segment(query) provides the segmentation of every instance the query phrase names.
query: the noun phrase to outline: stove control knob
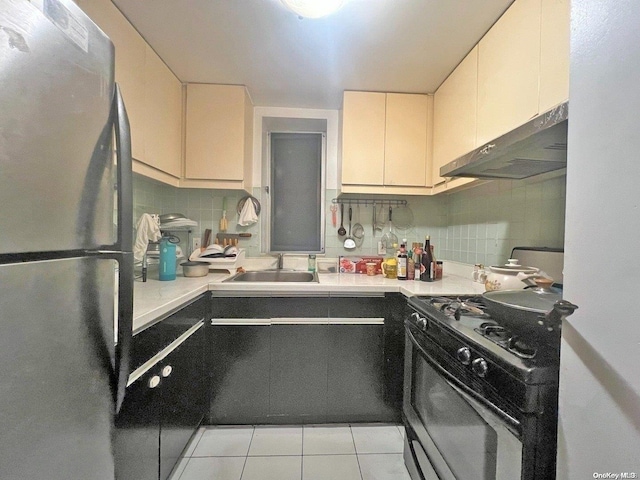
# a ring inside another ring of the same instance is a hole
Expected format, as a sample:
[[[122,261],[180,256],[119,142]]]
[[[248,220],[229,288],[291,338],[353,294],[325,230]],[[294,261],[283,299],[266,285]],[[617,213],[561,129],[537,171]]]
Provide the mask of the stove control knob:
[[[471,362],[471,352],[469,348],[467,347],[462,347],[457,350],[456,355],[459,361],[464,365],[469,365]]]
[[[473,372],[478,376],[481,377],[485,377],[487,373],[488,369],[488,365],[485,359],[481,358],[476,358],[471,364]]]

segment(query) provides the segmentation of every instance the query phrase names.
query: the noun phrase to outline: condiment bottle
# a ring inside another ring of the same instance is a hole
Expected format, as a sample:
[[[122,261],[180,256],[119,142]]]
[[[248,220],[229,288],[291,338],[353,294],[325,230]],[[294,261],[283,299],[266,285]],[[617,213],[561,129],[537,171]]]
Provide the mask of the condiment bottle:
[[[420,280],[421,276],[421,270],[422,272],[421,263],[422,249],[420,245],[418,244],[419,245],[415,247],[414,252],[414,269],[415,267],[414,278],[416,280]]]
[[[404,243],[401,243],[400,250],[398,255],[397,272],[397,280],[407,280],[408,256],[407,258],[406,247]]]
[[[415,267],[414,252],[412,251],[408,253],[407,264],[407,280],[414,280],[415,278]]]
[[[430,243],[430,236],[425,236],[425,243],[421,258],[421,272],[420,279],[421,281],[430,282],[434,280],[435,273]]]

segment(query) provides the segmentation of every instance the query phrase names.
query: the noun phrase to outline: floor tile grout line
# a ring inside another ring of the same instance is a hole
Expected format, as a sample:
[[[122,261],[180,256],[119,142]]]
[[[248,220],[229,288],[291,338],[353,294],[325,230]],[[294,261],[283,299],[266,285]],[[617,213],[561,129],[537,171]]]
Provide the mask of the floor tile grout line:
[[[351,433],[352,439],[354,445],[354,449],[356,457],[356,461],[358,465],[358,468],[361,480],[363,479],[362,469],[361,467],[356,445],[355,438],[353,434],[352,424],[349,424],[349,429]]]
[[[304,474],[304,448],[305,428],[303,424],[302,427],[302,453],[300,461],[300,479],[303,480]]]
[[[255,434],[255,425],[252,425],[252,433],[250,441],[246,452],[245,459],[243,463],[243,465],[240,477],[238,480],[242,480],[242,476],[244,475],[244,471],[246,467],[247,459],[248,461],[248,456],[253,438]]]

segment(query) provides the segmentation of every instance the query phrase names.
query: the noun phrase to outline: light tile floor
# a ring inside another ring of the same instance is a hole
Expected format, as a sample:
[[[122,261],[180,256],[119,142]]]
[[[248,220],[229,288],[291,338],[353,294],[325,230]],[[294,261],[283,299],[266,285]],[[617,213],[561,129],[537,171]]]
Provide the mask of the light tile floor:
[[[400,426],[377,424],[354,424],[346,425],[260,426],[202,427],[187,448],[185,457],[176,468],[170,480],[410,480],[402,457],[404,429]]]

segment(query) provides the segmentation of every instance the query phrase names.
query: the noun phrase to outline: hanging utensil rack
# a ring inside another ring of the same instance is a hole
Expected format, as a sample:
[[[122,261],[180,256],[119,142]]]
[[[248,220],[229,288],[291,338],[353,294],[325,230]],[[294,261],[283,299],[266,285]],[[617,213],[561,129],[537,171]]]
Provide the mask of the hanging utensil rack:
[[[333,204],[348,204],[357,206],[358,205],[364,205],[365,207],[371,205],[387,205],[393,207],[401,206],[405,206],[409,203],[405,200],[399,199],[368,199],[346,198],[335,198],[331,200]]]

